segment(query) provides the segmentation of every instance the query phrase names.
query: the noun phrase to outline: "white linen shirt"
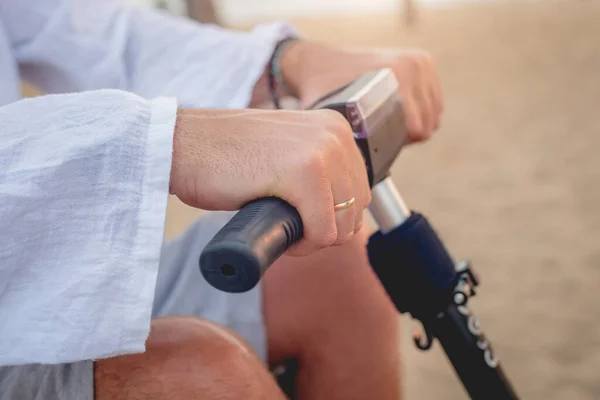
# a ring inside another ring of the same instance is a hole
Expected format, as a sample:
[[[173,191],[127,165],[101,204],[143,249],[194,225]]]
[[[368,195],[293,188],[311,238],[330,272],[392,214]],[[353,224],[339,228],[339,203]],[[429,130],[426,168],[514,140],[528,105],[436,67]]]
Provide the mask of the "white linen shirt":
[[[134,8],[113,0],[0,0],[0,366],[36,363],[61,363],[143,352],[148,333],[165,221],[176,107],[244,108],[248,105],[254,84],[263,71],[276,41],[291,31],[285,23],[262,24],[249,32],[235,32],[146,9]],[[49,95],[20,100],[20,79],[33,83]]]

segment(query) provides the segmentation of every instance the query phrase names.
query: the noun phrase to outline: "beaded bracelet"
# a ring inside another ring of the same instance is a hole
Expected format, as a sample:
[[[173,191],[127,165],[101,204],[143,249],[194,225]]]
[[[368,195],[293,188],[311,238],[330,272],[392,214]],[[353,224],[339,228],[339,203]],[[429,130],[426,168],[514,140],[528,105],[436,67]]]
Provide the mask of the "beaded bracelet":
[[[268,79],[270,95],[273,103],[277,109],[281,109],[278,93],[279,88],[283,90],[286,94],[290,94],[290,90],[285,83],[282,76],[280,66],[280,58],[284,51],[290,44],[299,39],[296,37],[288,37],[278,42],[269,61],[268,68]]]

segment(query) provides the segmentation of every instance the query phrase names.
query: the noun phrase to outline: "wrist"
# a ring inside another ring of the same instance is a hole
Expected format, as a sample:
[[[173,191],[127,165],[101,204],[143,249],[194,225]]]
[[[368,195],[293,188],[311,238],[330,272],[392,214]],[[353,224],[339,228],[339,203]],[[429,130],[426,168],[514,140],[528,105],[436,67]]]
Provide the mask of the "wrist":
[[[194,157],[197,152],[197,137],[203,135],[205,131],[210,128],[198,120],[213,110],[186,108],[178,107],[173,137],[172,157],[169,190],[170,194],[179,196],[182,188],[181,183],[185,174],[186,166],[190,161],[190,157]]]
[[[304,80],[303,73],[305,61],[303,59],[307,49],[310,47],[310,43],[304,40],[296,40],[289,44],[282,53],[279,59],[279,69],[283,83],[287,89],[288,94],[296,98],[300,98],[302,82]]]
[[[254,86],[250,107],[262,106],[265,102],[271,101],[277,107],[278,101],[285,97],[291,96],[295,98],[299,97],[300,82],[302,81],[301,74],[301,65],[303,40],[291,38],[277,44],[262,74]]]
[[[289,88],[293,95],[303,103],[306,103],[307,98],[312,98],[315,92],[320,96],[340,86],[337,82],[338,75],[343,73],[343,69],[340,71],[339,64],[344,65],[344,61],[346,54],[333,47],[322,43],[311,41],[299,40],[294,43],[281,55],[280,62],[281,75],[285,83]],[[330,87],[331,81],[334,81],[334,87]],[[349,60],[350,65],[355,60]]]

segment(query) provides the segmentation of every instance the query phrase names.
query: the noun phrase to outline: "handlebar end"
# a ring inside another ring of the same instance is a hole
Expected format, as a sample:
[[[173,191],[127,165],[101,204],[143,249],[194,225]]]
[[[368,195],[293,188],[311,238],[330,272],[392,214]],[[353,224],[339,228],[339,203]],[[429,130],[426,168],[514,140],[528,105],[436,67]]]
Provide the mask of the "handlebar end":
[[[210,285],[220,290],[232,293],[238,293],[248,291],[255,287],[267,269],[291,246],[303,236],[303,226],[301,218],[296,209],[282,199],[272,197],[258,199],[244,206],[213,238],[206,246],[199,259],[199,266],[203,276]]]
[[[226,292],[233,293],[240,293],[248,291],[254,288],[258,283],[261,278],[261,266],[258,259],[251,248],[247,244],[242,242],[226,241],[216,241],[208,245],[204,250],[199,259],[200,269],[203,276],[210,285]]]

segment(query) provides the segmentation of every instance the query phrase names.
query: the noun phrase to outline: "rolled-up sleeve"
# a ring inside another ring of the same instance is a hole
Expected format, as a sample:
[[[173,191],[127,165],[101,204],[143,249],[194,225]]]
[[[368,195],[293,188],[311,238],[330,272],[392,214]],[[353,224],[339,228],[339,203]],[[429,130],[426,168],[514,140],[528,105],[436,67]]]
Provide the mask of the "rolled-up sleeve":
[[[0,314],[0,366],[30,363],[60,363],[143,351],[150,326],[151,312],[164,230],[172,152],[172,143],[177,104],[173,98],[144,99],[134,94],[116,90],[99,90],[76,94],[52,95],[18,101],[0,108]]]
[[[249,104],[254,86],[264,69],[276,42],[294,31],[286,23],[278,22],[258,25],[250,31],[234,31],[211,25],[200,24],[186,18],[124,4],[117,0],[3,0],[0,4],[0,14],[12,39],[13,51],[25,78],[47,92],[66,92],[106,88],[124,89],[147,97],[174,96],[182,106],[221,108],[242,108]]]

